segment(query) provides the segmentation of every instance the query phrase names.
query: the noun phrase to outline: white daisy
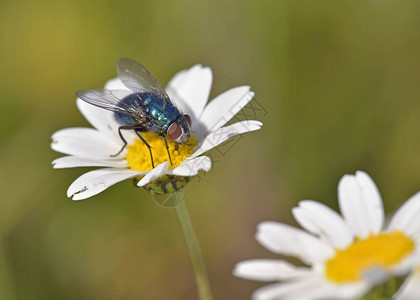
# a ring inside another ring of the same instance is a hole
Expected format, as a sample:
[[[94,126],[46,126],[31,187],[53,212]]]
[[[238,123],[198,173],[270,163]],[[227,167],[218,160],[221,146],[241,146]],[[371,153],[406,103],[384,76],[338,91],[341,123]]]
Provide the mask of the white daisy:
[[[156,179],[166,175],[173,180],[182,179],[197,175],[200,170],[209,171],[211,167],[211,158],[201,155],[232,137],[239,134],[260,129],[263,123],[253,120],[241,121],[228,126],[222,127],[228,122],[255,96],[248,85],[233,88],[221,94],[206,105],[209,96],[212,83],[212,72],[210,68],[196,65],[189,69],[178,72],[170,81],[165,89],[171,100],[181,111],[191,117],[191,128],[192,136],[188,143],[179,144],[179,149],[175,149],[174,143],[168,140],[172,161],[172,166],[168,161],[168,154],[162,138],[153,133],[141,133],[153,149],[153,157],[156,167],[152,169],[149,151],[141,141],[130,131],[125,131],[124,136],[129,144],[117,157],[111,157],[121,149],[123,143],[118,134],[118,125],[113,112],[88,104],[80,99],[76,99],[79,110],[94,128],[68,128],[57,131],[52,136],[51,149],[69,155],[53,161],[54,168],[87,167],[106,167],[88,172],[76,179],[68,188],[67,195],[75,200],[85,199],[101,192],[112,185],[129,178],[139,177],[138,186],[143,187]],[[105,85],[105,89],[114,90],[129,90],[120,79],[116,78],[108,81]]]
[[[420,193],[413,195],[393,216],[388,226],[384,230],[384,212],[380,194],[374,182],[366,173],[359,171],[354,175],[345,175],[340,181],[338,187],[338,196],[341,215],[321,203],[310,200],[300,201],[298,207],[293,208],[292,212],[296,220],[305,230],[298,229],[284,224],[273,222],[264,222],[259,224],[256,237],[259,243],[269,250],[282,255],[292,256],[301,260],[307,266],[297,267],[283,260],[261,259],[238,262],[234,271],[234,275],[247,279],[265,281],[281,281],[256,290],[253,295],[253,299],[312,299],[326,298],[339,299],[357,298],[364,294],[373,286],[384,281],[389,276],[400,276],[409,274],[420,256]]]

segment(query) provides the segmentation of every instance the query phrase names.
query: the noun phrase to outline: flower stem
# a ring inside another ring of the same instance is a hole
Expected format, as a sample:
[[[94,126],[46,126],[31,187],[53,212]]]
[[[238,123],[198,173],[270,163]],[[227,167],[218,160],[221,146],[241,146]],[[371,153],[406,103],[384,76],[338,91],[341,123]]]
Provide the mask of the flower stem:
[[[174,204],[174,208],[179,224],[181,228],[184,239],[191,261],[194,270],[199,297],[200,300],[211,300],[212,296],[210,287],[204,263],[201,254],[188,213],[185,206],[182,195],[178,192],[174,192],[172,195],[172,200]]]

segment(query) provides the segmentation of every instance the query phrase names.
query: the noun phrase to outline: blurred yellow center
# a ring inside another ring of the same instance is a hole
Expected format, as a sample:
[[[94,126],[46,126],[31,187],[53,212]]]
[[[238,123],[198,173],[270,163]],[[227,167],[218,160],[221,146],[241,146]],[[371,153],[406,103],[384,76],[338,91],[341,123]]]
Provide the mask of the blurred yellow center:
[[[397,231],[390,233],[383,232],[377,235],[373,235],[363,240],[359,239],[354,242],[344,250],[336,250],[335,256],[329,259],[326,263],[326,267],[325,274],[328,279],[334,282],[339,283],[357,281],[362,279],[364,273],[375,267],[388,268],[400,262],[405,256],[413,251],[415,245],[413,241],[401,232]]]
[[[127,148],[126,160],[131,170],[140,172],[152,170],[153,168],[150,153],[148,147],[138,138],[136,138],[133,144],[129,145]],[[179,166],[185,159],[193,154],[194,149],[198,142],[192,135],[191,138],[185,143],[176,143],[168,138],[166,138],[170,155],[173,164],[168,167],[173,168]],[[164,162],[169,161],[168,151],[166,147],[164,139],[156,133],[151,132],[140,133],[147,143],[151,146],[154,164],[155,167]]]

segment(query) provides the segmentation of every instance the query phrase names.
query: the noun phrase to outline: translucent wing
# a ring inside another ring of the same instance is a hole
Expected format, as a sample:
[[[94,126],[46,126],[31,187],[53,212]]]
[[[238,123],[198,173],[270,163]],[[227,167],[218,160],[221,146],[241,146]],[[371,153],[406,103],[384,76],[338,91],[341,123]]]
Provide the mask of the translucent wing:
[[[165,99],[169,99],[166,93],[159,83],[142,65],[133,60],[127,58],[123,58],[118,61],[117,66],[118,77],[131,91],[136,92],[152,92],[156,94]]]
[[[140,98],[138,102],[136,101],[122,101],[126,96],[132,95],[132,92],[125,90],[116,90],[99,89],[95,90],[85,90],[76,92],[77,97],[86,102],[95,106],[111,111],[120,113],[131,116],[138,119],[142,119],[145,117],[145,113],[140,105]]]

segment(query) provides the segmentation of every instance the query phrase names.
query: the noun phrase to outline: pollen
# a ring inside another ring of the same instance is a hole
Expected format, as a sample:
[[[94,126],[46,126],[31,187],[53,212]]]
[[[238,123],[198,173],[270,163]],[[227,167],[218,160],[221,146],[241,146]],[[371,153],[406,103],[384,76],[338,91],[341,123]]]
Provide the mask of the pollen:
[[[383,268],[385,270],[400,262],[406,255],[411,253],[415,246],[414,241],[400,231],[395,231],[391,233],[383,232],[376,235],[372,235],[365,239],[358,239],[345,249],[341,250],[336,250],[335,256],[326,261],[325,276],[331,281],[337,283],[354,282],[362,279],[364,273],[375,267]]]
[[[132,144],[127,147],[126,161],[131,170],[143,172],[153,170],[152,161],[148,147],[137,137]],[[176,143],[171,140],[166,138],[172,163],[168,168],[174,168],[180,165],[185,159],[193,154],[194,149],[198,142],[192,135],[191,138],[185,143]],[[151,146],[154,164],[155,167],[162,163],[167,161],[170,162],[168,152],[165,143],[164,138],[153,132],[140,133],[147,143]]]

